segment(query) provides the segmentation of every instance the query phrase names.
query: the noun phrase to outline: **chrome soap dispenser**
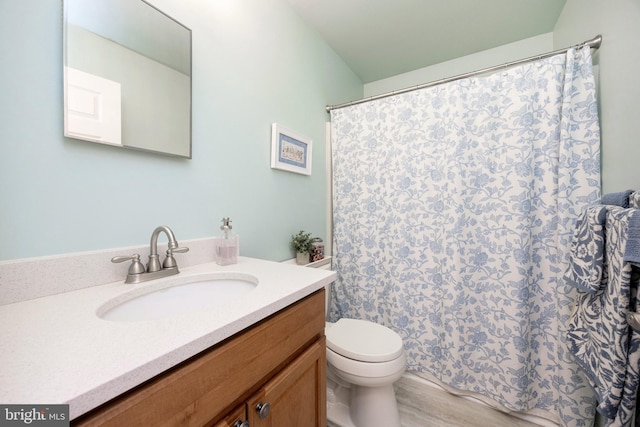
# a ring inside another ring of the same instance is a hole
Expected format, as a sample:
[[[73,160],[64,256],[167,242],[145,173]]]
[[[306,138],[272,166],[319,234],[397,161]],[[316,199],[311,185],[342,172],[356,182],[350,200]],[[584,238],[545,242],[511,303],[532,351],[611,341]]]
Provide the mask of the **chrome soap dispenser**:
[[[222,231],[222,235],[215,240],[216,263],[223,266],[226,265],[236,264],[239,251],[239,243],[237,235],[232,234],[232,229],[230,217],[222,218],[222,224],[220,228]]]

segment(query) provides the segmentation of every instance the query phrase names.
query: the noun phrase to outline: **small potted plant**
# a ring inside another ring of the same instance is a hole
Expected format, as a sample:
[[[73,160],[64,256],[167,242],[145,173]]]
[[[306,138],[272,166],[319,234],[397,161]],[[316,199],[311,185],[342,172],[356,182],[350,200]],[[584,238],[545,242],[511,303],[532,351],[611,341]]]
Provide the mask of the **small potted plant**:
[[[313,243],[311,233],[305,232],[302,230],[295,235],[292,235],[290,245],[292,249],[296,252],[296,263],[299,265],[309,264],[310,260],[310,254],[313,247]]]

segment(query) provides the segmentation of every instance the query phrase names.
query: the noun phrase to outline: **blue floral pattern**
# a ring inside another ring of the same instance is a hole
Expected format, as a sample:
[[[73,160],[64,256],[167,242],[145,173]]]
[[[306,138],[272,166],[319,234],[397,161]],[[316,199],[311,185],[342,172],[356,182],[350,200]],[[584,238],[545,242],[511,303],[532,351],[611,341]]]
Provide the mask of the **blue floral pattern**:
[[[606,206],[597,205],[585,209],[578,218],[573,239],[569,267],[565,276],[567,283],[584,292],[595,293],[600,289],[603,283],[605,236],[605,230]]]
[[[597,393],[598,409],[609,421],[607,425],[614,426],[631,426],[635,408],[639,374],[640,342],[640,333],[630,330],[627,320],[627,312],[637,310],[636,294],[638,277],[632,278],[632,264],[623,261],[631,218],[639,213],[637,209],[627,209],[616,206],[600,206],[606,213],[604,239],[595,242],[602,247],[604,271],[597,291],[579,292],[575,310],[569,325],[569,342],[571,351],[587,373],[591,385]]]
[[[640,191],[634,191],[629,197],[629,207],[633,208],[640,209]]]
[[[593,392],[569,352],[565,336],[576,290],[564,283],[575,221],[582,209],[600,198],[599,131],[595,90],[589,48],[585,48],[506,70],[493,75],[462,80],[332,111],[332,128],[334,216],[334,262],[340,278],[334,284],[330,318],[351,317],[371,320],[392,328],[402,336],[410,370],[427,373],[456,388],[482,393],[514,411],[542,410],[569,426],[591,425],[594,413]]]

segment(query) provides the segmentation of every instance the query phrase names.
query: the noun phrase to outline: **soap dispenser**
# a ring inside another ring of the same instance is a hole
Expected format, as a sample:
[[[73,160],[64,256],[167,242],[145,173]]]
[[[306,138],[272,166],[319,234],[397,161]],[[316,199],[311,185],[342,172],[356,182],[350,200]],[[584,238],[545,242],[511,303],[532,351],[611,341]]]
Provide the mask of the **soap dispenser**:
[[[231,221],[229,217],[222,218],[222,224],[220,228],[222,231],[222,235],[216,239],[216,263],[223,266],[237,263],[237,258],[239,251],[239,247],[238,236],[233,234],[232,231]]]

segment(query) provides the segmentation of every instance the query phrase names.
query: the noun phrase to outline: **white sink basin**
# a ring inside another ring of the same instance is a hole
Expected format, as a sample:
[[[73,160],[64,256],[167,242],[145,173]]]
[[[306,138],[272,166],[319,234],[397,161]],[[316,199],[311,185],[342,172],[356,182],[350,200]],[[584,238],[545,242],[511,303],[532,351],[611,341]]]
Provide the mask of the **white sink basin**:
[[[258,284],[258,278],[252,275],[238,272],[216,272],[185,276],[175,276],[169,280],[164,280],[149,283],[144,286],[110,300],[98,308],[97,316],[105,320],[130,322],[135,321],[161,319],[200,310],[213,309],[221,304],[230,303],[254,290]]]

